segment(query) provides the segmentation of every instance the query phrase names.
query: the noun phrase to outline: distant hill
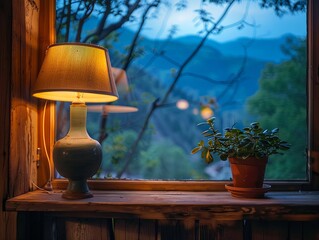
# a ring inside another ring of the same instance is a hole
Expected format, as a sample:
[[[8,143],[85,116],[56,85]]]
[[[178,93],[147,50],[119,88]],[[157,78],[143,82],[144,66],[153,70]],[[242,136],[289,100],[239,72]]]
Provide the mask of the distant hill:
[[[288,58],[280,49],[287,37],[295,37],[290,35],[286,35],[275,39],[257,39],[241,38],[226,42],[218,42],[209,38],[193,60],[192,59],[185,69],[170,96],[165,107],[159,108],[154,112],[148,124],[149,128],[143,137],[143,141],[139,145],[141,152],[146,151],[149,145],[153,143],[158,143],[163,140],[184,150],[187,155],[201,137],[199,129],[196,124],[203,120],[199,114],[200,102],[203,96],[213,97],[217,99],[218,108],[214,110],[220,130],[233,125],[236,121],[236,126],[241,127],[246,120],[251,117],[246,114],[245,109],[247,99],[258,91],[259,85],[258,81],[263,70],[268,63],[280,63]],[[108,121],[108,128],[109,134],[120,133],[129,130],[139,132],[151,105],[156,98],[162,99],[169,85],[173,82],[174,75],[181,65],[201,40],[199,36],[188,36],[167,40],[155,40],[141,36],[137,45],[141,55],[134,60],[127,71],[127,74],[132,91],[129,105],[134,104],[140,111],[129,114],[110,114]],[[131,44],[135,33],[126,28],[121,28],[116,34],[100,44],[108,46],[111,57],[113,67],[121,67],[123,58],[127,53],[127,49]],[[99,116],[89,115],[88,120],[90,133],[99,134]],[[175,102],[180,99],[185,99],[189,101],[190,107],[183,111],[175,107]],[[126,105],[125,98],[120,95],[120,100],[115,104]],[[86,25],[86,29],[92,29],[95,23],[91,21]],[[247,51],[245,55],[244,46]]]
[[[281,50],[281,47],[284,45],[287,38],[290,37],[294,38],[294,36],[288,34],[278,38],[271,39],[269,38],[261,39],[239,38],[232,41],[224,42],[218,42],[211,39],[208,40],[205,45],[219,50],[223,55],[239,57],[244,55],[244,47],[246,47],[248,57],[253,58],[264,61],[280,62],[288,58]],[[201,39],[197,36],[184,36],[186,37],[177,38],[176,41],[181,42],[187,42],[190,44],[196,44]]]
[[[171,96],[169,102],[174,102],[174,99],[186,98],[199,100],[199,96],[209,96],[217,98],[219,107],[218,112],[219,116],[231,116],[224,119],[225,122],[221,124],[227,126],[232,123],[232,117],[235,117],[237,122],[243,121],[245,103],[248,98],[256,93],[258,89],[258,80],[266,64],[270,62],[279,63],[287,58],[280,49],[288,35],[287,35],[277,39],[256,39],[240,38],[233,41],[222,43],[209,39],[191,62],[186,67]],[[141,37],[139,41],[139,47],[142,51],[143,55],[134,60],[129,71],[128,75],[132,83],[137,83],[134,90],[140,94],[144,92],[150,93],[156,97],[162,97],[164,89],[173,82],[173,77],[172,72],[176,71],[197,45],[200,40],[199,36],[186,36],[184,37],[168,40],[157,40]],[[181,142],[187,138],[191,139],[182,146],[185,150],[190,149],[192,145],[192,140],[196,134],[197,128],[191,129],[188,126],[193,126],[195,121],[192,112],[172,112],[172,108],[167,112],[163,109],[156,113],[152,119],[152,122],[158,134],[164,137],[169,133],[175,132],[181,124],[180,119],[183,119],[183,123],[188,130],[187,132],[180,130],[173,140],[177,144],[181,146]],[[112,43],[111,55],[115,49],[125,55],[127,46],[130,46],[134,33],[123,27],[118,33],[118,41]],[[133,69],[143,69],[142,74],[135,75]],[[246,46],[247,55],[245,56],[243,46]],[[159,89],[158,84],[162,85]]]
[[[285,59],[285,55],[281,51],[281,46],[284,42],[285,37],[277,39],[255,39],[247,48],[247,55],[245,60],[243,46],[250,40],[245,38],[238,39],[231,42],[221,43],[212,40],[208,40],[192,61],[187,66],[177,86],[186,91],[194,96],[205,95],[215,95],[224,94],[223,98],[228,98],[235,93],[224,89],[229,86],[230,82],[238,73],[245,61],[244,70],[237,82],[238,86],[236,91],[237,99],[245,100],[249,96],[256,92],[258,88],[258,79],[262,70],[267,62],[279,62]],[[181,38],[173,39],[169,41],[163,40],[156,40],[145,38],[140,38],[139,47],[143,49],[143,57],[139,57],[133,62],[132,66],[143,69],[143,71],[155,76],[163,85],[168,85],[173,81],[172,71],[176,70],[190,54],[201,39],[196,36],[186,36]],[[134,33],[124,28],[119,32],[118,41],[112,44],[113,48],[125,54],[125,49],[130,45]],[[196,78],[195,75],[201,75]],[[245,84],[238,84],[239,82]]]

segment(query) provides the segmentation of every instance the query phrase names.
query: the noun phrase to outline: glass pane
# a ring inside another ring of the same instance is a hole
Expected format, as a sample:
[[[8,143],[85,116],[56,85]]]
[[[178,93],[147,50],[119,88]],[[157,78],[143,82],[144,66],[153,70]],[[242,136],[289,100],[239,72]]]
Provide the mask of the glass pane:
[[[100,141],[103,149],[103,163],[96,178],[165,179],[190,179],[228,180],[231,176],[228,162],[217,159],[211,164],[207,165],[198,154],[192,155],[191,151],[202,138],[201,131],[197,124],[212,116],[216,117],[217,127],[221,130],[234,126],[241,128],[254,121],[259,121],[263,127],[268,129],[279,128],[281,137],[292,145],[291,149],[283,155],[271,156],[266,175],[267,179],[286,180],[306,179],[307,118],[306,39],[306,2],[294,1],[286,1],[282,4],[277,1],[199,1],[167,1],[153,0],[134,5],[135,1],[67,1],[57,0],[57,33],[58,41],[83,42],[99,44],[109,49],[114,73],[118,80],[120,98],[117,102],[106,105],[105,111],[101,106],[90,105],[87,125],[89,134]],[[67,133],[67,107],[62,102],[58,107],[58,139]],[[118,75],[123,69],[126,77]],[[138,111],[134,111],[126,107],[136,107]]]

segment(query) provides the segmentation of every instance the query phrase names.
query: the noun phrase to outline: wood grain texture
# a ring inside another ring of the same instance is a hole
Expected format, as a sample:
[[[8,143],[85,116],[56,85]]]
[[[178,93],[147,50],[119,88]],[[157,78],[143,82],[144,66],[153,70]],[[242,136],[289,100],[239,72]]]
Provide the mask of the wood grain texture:
[[[140,227],[139,234],[139,240],[157,240],[158,234],[158,221],[156,220],[148,220],[140,219],[139,222],[139,229]]]
[[[157,221],[155,220],[135,219],[131,219],[123,218],[121,219],[115,219],[113,220],[114,226],[114,236],[113,238],[111,234],[110,236],[110,240],[116,239],[131,240],[156,240],[158,235],[157,230]],[[111,225],[109,225],[109,229],[110,233],[112,232]]]
[[[240,199],[231,197],[229,193],[223,192],[155,192],[131,191],[108,191],[94,192],[94,197],[90,199],[76,200],[77,201],[61,199],[61,192],[48,193],[41,191],[34,191],[8,200],[6,206],[7,210],[14,211],[40,211],[60,213],[71,212],[80,214],[84,212],[92,216],[98,217],[104,215],[121,218],[132,218],[155,219],[205,219],[228,220],[257,219],[270,219],[302,221],[319,220],[319,192],[300,192],[268,193],[266,199]]]
[[[16,213],[3,212],[4,206],[4,202],[8,195],[9,168],[10,136],[10,117],[11,95],[10,91],[11,87],[11,57],[12,39],[11,41],[12,31],[11,27],[12,23],[12,1],[0,1],[0,33],[1,37],[0,52],[0,110],[0,124],[1,128],[0,139],[0,174],[1,178],[0,185],[0,239],[6,239],[6,236],[15,236],[15,221]]]
[[[217,221],[213,219],[209,220],[199,220],[199,238],[197,239],[206,240],[211,239],[222,240],[233,239],[237,239],[239,240],[243,238],[243,225],[242,221]]]
[[[32,161],[35,155],[35,149],[37,138],[36,126],[37,124],[36,109],[30,97],[30,89],[31,83],[37,73],[37,68],[38,18],[38,14],[37,7],[40,1],[21,1],[13,0],[11,1],[1,1],[1,54],[1,85],[0,89],[1,101],[1,127],[3,127],[0,144],[1,146],[1,174],[2,180],[0,192],[2,200],[10,196],[14,196],[25,192],[29,190],[31,186],[30,180],[35,180],[36,174],[36,170],[35,165]],[[9,237],[15,240],[15,214],[3,213],[1,207],[1,229],[0,233],[3,240]]]
[[[139,230],[139,220],[135,219],[136,220],[128,219],[116,219],[114,223],[114,231],[115,239],[130,240],[139,240],[140,231]]]
[[[11,99],[11,123],[10,138],[11,142],[10,151],[10,165],[9,188],[11,197],[27,192],[32,186],[32,181],[36,182],[36,160],[37,137],[37,110],[35,102],[31,97],[31,86],[37,75],[37,67],[38,53],[37,51],[38,35],[39,1],[21,1],[13,0],[13,11],[14,19],[12,28],[13,34],[12,41],[12,76]]]
[[[91,220],[83,218],[81,219],[74,219],[66,220],[65,223],[66,234],[65,239],[68,240],[75,240],[73,239],[80,240],[109,240],[109,232],[108,225],[109,227],[107,220]]]
[[[212,191],[217,192],[225,191],[225,184],[229,184],[229,181],[196,181],[178,180],[174,181],[152,180],[146,180],[114,179],[96,179],[92,180],[88,180],[88,184],[91,190],[106,190],[129,191],[193,191]],[[288,181],[273,181],[266,182],[271,185],[272,191],[297,191],[304,190],[302,191],[312,190],[310,181],[303,181],[294,181],[293,183]],[[53,179],[53,185],[55,189],[66,189],[69,182],[64,179]]]
[[[46,105],[44,100],[38,100],[38,134],[39,137],[38,142],[38,146],[40,149],[39,158],[39,162],[37,170],[37,182],[38,186],[43,187],[50,180],[50,169],[51,171],[51,178],[53,177],[54,169],[52,158],[53,147],[55,139],[55,123],[54,125],[55,117],[55,104],[49,100]],[[56,36],[55,35],[55,16],[56,12],[55,7],[55,1],[49,0],[51,1],[41,1],[41,9],[39,19],[39,37],[38,56],[39,60],[38,65],[39,70],[45,56],[46,48],[51,44],[55,43]],[[43,136],[45,139],[46,147],[48,152],[49,158],[48,160],[46,154],[44,145]],[[47,162],[50,161],[50,164]]]
[[[181,239],[185,240],[189,240],[198,239],[196,228],[195,220],[194,219],[190,219],[180,220],[171,219],[169,220],[162,220],[158,221],[158,236],[160,236],[160,240]]]
[[[314,240],[319,239],[319,232],[318,228],[319,224],[319,221],[304,222],[272,221],[268,221],[263,220],[259,221],[253,221],[251,231],[252,235],[252,239],[257,240],[280,240],[284,239],[295,240],[305,239],[310,240]]]
[[[112,219],[94,218],[89,218],[85,215],[78,217],[69,218],[51,217],[46,214],[38,213],[23,212],[19,214],[18,220],[25,224],[19,224],[20,228],[18,239],[22,239],[26,240],[31,239],[55,239],[62,240],[67,239],[71,240],[75,239],[80,240],[102,239],[109,240],[173,240],[177,239],[188,240],[228,240],[232,239],[237,240],[280,240],[284,239],[295,240],[305,239],[310,240],[317,240],[319,235],[318,225],[319,221],[300,222],[288,221],[277,221],[253,220],[249,221],[250,227],[243,232],[243,221],[217,221],[213,219],[209,220],[193,220],[189,219],[181,220],[155,220],[133,219],[121,218],[123,219],[114,219],[114,225],[111,224]],[[114,236],[112,233],[114,227]],[[28,219],[32,219],[31,223]]]
[[[276,221],[254,221],[253,220],[251,229],[252,231],[252,239],[261,240],[274,240],[291,239],[289,238],[290,236],[289,231],[288,222]]]

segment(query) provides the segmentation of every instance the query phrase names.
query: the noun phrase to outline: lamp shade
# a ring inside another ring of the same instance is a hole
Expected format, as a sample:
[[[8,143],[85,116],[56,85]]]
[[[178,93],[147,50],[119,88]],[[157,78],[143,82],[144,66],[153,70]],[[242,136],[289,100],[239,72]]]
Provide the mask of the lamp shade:
[[[129,88],[127,75],[125,70],[118,68],[112,67],[112,69],[113,75],[115,79],[115,83],[119,92],[121,93],[121,92],[125,93],[129,92]]]
[[[88,106],[88,111],[93,112],[102,112],[103,114],[116,113],[126,113],[137,112],[138,110],[138,108],[130,106],[114,105],[109,105],[105,104],[107,105],[92,105]]]
[[[118,95],[111,68],[112,69],[107,49],[95,45],[78,43],[51,44],[47,50],[46,55],[35,84],[32,91],[34,97],[50,100],[65,101],[72,101],[80,100],[84,102],[111,102],[118,99]]]

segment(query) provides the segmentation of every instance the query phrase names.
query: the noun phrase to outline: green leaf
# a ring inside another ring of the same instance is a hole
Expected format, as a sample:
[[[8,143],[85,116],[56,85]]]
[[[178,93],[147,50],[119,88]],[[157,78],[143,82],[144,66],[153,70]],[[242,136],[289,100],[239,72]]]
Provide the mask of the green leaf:
[[[213,158],[213,157],[209,151],[207,151],[205,159],[207,164],[211,163],[211,161],[212,163],[214,159]]]
[[[271,131],[273,135],[274,134],[275,134],[279,132],[279,128],[276,128]]]
[[[192,149],[191,153],[194,154],[201,150],[203,148],[200,146],[198,147],[194,147],[196,148]]]
[[[204,159],[206,158],[206,155],[208,151],[207,148],[203,148],[201,154],[201,158]]]

